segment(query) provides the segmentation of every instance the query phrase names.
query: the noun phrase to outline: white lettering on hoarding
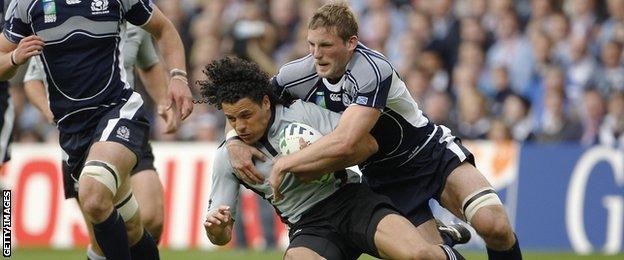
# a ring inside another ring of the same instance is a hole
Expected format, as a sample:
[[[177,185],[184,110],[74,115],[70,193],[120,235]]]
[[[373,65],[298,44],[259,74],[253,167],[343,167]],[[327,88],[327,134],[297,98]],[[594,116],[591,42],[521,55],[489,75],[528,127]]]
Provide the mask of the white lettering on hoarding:
[[[579,253],[588,254],[594,251],[594,247],[589,240],[585,228],[583,210],[585,203],[585,196],[588,180],[595,165],[603,161],[608,162],[611,166],[613,170],[614,182],[616,185],[624,187],[624,152],[607,147],[595,147],[588,150],[582,155],[574,169],[571,177],[567,192],[566,207],[566,227],[572,248]],[[623,222],[624,199],[620,196],[615,196],[611,195],[603,198],[603,204],[608,212],[606,241],[603,252],[613,254],[619,252],[621,247]]]

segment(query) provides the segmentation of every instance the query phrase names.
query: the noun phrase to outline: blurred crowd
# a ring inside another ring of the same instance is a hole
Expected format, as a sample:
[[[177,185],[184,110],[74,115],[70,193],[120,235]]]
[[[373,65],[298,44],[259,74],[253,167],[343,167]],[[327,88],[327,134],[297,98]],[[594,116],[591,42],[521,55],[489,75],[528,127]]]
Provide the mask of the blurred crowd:
[[[624,0],[351,0],[350,4],[358,16],[360,25],[359,38],[364,44],[383,53],[395,66],[419,106],[432,121],[449,126],[456,135],[464,139],[514,140],[522,142],[572,142],[590,145],[601,143],[624,148],[624,68],[623,63],[624,25]],[[191,83],[204,78],[202,68],[214,59],[234,55],[256,62],[269,74],[275,74],[280,65],[308,54],[306,37],[307,21],[314,11],[326,1],[319,0],[161,0],[156,2],[163,12],[176,24],[185,44]],[[191,116],[175,135],[162,135],[160,120],[154,115],[153,138],[160,141],[220,141],[223,137],[224,118],[218,111],[200,102]],[[20,79],[15,78],[12,89],[18,115],[14,140],[21,142],[55,141],[55,130],[25,101]],[[192,86],[196,99],[200,100],[198,90]]]

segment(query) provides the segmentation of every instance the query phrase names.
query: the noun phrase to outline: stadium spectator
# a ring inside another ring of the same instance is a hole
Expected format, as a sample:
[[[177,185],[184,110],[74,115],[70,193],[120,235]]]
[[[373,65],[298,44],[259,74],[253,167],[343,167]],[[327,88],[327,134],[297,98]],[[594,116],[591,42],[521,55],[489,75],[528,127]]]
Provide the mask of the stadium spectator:
[[[544,143],[569,142],[574,142],[580,138],[582,127],[575,119],[571,117],[565,107],[565,99],[562,93],[557,91],[547,91],[545,99],[545,106],[541,118],[538,119],[538,126],[535,134],[536,138],[536,141]]]
[[[624,92],[618,91],[620,92],[614,92],[610,95],[608,103],[608,112],[605,117],[600,128],[599,137],[599,143],[605,145],[621,149],[624,149]]]
[[[583,133],[580,140],[581,144],[588,146],[593,145],[598,143],[598,138],[600,126],[603,120],[605,112],[605,107],[604,100],[601,94],[598,90],[594,89],[589,89],[584,92],[581,114],[581,120],[583,127]]]

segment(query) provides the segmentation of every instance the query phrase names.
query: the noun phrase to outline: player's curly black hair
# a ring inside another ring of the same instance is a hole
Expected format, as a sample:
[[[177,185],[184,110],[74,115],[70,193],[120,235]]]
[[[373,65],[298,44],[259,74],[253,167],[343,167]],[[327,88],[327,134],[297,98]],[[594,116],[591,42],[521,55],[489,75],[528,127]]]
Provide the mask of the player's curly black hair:
[[[197,82],[201,87],[201,93],[208,103],[222,110],[222,103],[228,103],[233,104],[244,98],[249,98],[256,103],[261,104],[263,98],[266,94],[271,102],[271,106],[278,104],[283,104],[276,94],[274,88],[269,81],[269,76],[260,69],[256,64],[237,58],[226,57],[222,59],[216,60],[206,66],[203,72],[208,78],[205,80],[201,80]]]

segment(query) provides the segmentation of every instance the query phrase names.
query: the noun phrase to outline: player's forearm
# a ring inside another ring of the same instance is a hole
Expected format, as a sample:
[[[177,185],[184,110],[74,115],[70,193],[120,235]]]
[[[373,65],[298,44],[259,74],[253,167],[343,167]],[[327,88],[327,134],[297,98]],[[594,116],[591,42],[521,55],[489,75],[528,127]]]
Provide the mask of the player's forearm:
[[[186,70],[184,47],[181,39],[173,24],[164,15],[158,8],[155,8],[150,21],[143,28],[152,34],[157,41],[162,55],[169,69],[174,69]]]
[[[326,152],[321,152],[319,158],[313,158],[305,159],[306,154],[298,155],[298,154],[313,146],[307,147],[299,152],[291,154],[294,158],[284,158],[285,159],[290,159],[292,164],[287,166],[288,170],[294,173],[298,178],[305,179],[311,178],[314,179],[325,173],[337,171],[351,166],[356,165],[365,160],[378,150],[378,145],[374,138],[369,133],[362,138],[360,142],[356,142],[352,150],[348,144],[339,144],[323,149]]]
[[[178,69],[186,71],[185,55],[184,51],[184,47],[181,39],[177,31],[171,22],[166,22],[167,26],[164,27],[161,35],[157,36],[156,38],[159,44],[161,52],[166,63],[170,69]]]
[[[6,53],[2,52],[1,54],[0,52],[0,79],[1,81],[5,81],[11,79],[15,74],[18,67],[13,65],[11,59],[11,52]]]
[[[167,75],[165,70],[162,64],[159,62],[146,69],[139,70],[139,76],[145,87],[148,94],[152,99],[157,104],[164,100],[166,96],[167,90]]]

